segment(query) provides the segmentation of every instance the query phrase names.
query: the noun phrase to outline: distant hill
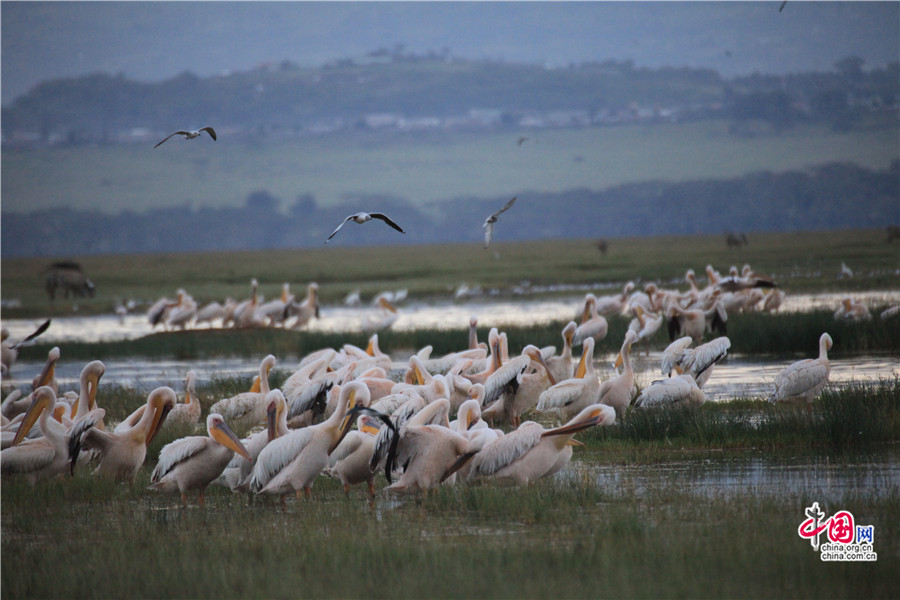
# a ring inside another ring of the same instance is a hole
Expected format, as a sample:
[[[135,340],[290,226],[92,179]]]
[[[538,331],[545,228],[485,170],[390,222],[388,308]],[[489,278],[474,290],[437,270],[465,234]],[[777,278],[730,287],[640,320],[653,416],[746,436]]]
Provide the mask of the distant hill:
[[[600,191],[579,189],[558,193],[528,193],[496,225],[495,242],[563,238],[591,238],[737,232],[881,228],[898,222],[898,188],[900,161],[895,160],[886,171],[873,171],[850,164],[832,164],[801,172],[758,173],[739,178],[671,183],[656,181],[623,185]],[[354,204],[320,207],[311,196],[297,201],[288,215],[277,211],[275,199],[263,192],[250,196],[243,208],[193,210],[187,207],[152,210],[139,215],[131,212],[112,215],[91,211],[60,209],[2,216],[2,255],[6,258],[33,256],[73,256],[93,254],[320,247],[333,228],[358,207]],[[417,244],[452,242],[482,242],[481,219],[510,198],[452,198],[427,212],[393,197],[362,197],[363,204],[376,206],[400,222],[408,234],[401,235],[382,226],[351,224],[334,243],[342,245]]]
[[[5,145],[107,143],[169,133],[175,127],[212,124],[242,135],[319,135],[339,130],[364,128],[411,129],[522,126],[539,127],[601,125],[655,118],[679,120],[719,117],[723,111],[738,122],[761,119],[782,128],[800,120],[824,121],[838,128],[851,128],[861,112],[896,109],[900,95],[900,69],[896,62],[883,69],[865,70],[862,59],[847,56],[829,72],[776,76],[758,75],[725,79],[713,70],[684,68],[636,68],[631,61],[588,62],[557,68],[489,61],[462,60],[434,54],[418,56],[400,49],[373,52],[363,60],[343,60],[318,68],[304,68],[287,61],[247,71],[203,78],[188,72],[158,83],[142,83],[120,76],[101,74],[43,82],[1,112]]]

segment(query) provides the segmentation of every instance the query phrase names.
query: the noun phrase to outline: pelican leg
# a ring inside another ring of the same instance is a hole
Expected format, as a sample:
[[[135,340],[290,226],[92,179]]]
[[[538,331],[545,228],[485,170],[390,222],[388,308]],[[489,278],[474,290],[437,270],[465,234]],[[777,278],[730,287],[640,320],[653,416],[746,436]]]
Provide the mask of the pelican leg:
[[[311,500],[311,487],[308,486],[304,488],[305,495],[307,499],[307,500]]]
[[[205,506],[205,502],[204,491],[201,489],[199,493],[199,503],[200,507],[204,507]]]
[[[185,509],[187,506],[187,498],[186,493],[182,492],[181,495],[182,505]]]
[[[296,497],[298,502],[302,501],[303,497],[303,489],[299,489],[297,490],[296,491]]]
[[[368,489],[368,491],[370,498],[374,499],[375,495],[374,479],[369,479],[367,483]]]

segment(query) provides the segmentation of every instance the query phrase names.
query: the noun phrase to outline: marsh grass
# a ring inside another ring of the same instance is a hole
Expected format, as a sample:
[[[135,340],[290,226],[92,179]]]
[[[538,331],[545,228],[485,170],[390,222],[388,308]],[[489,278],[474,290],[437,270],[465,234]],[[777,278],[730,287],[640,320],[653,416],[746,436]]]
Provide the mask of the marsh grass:
[[[762,399],[749,399],[674,408],[642,409],[630,408],[621,423],[614,427],[595,428],[578,437],[591,448],[625,452],[631,457],[653,460],[673,449],[812,448],[856,448],[900,440],[900,380],[892,379],[873,386],[846,385],[826,390],[816,401],[810,414],[804,406],[776,406]]]
[[[765,493],[692,495],[665,478],[644,493],[607,494],[590,481],[546,480],[526,488],[447,486],[421,499],[378,497],[371,506],[358,489],[346,498],[337,483],[323,478],[316,483],[313,501],[288,500],[286,512],[269,499],[250,501],[219,488],[209,490],[206,508],[177,508],[177,498],[159,496],[143,489],[148,475],[143,470],[134,488],[100,481],[84,474],[31,486],[15,480],[3,485],[2,585],[4,598],[62,597],[95,598],[199,597],[504,598],[689,597],[888,597],[896,579],[891,559],[900,549],[900,498],[896,489],[875,494],[860,489],[834,501],[876,528],[877,564],[825,564],[795,532],[810,499],[804,490],[771,490]]]

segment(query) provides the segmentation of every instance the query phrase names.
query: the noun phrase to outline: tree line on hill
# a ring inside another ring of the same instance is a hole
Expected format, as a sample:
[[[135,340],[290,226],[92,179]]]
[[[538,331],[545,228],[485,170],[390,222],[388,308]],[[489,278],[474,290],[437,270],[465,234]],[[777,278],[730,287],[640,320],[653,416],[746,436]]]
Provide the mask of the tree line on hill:
[[[127,139],[136,132],[168,132],[179,126],[214,124],[238,135],[299,135],[378,126],[377,116],[392,115],[408,126],[473,127],[598,125],[642,118],[681,120],[728,117],[734,120],[736,134],[746,133],[745,124],[760,120],[779,130],[800,122],[824,122],[837,129],[850,129],[868,113],[896,110],[900,93],[900,64],[894,62],[885,68],[865,70],[863,59],[851,56],[836,62],[832,71],[783,75],[758,74],[726,79],[714,70],[699,68],[638,68],[629,60],[573,64],[566,68],[547,68],[537,65],[455,59],[448,56],[394,55],[362,63],[348,59],[310,69],[285,61],[263,68],[204,78],[186,72],[165,81],[150,83],[129,80],[123,75],[98,74],[43,82],[2,109],[3,139],[6,144],[101,143]]]
[[[603,190],[574,189],[558,193],[519,192],[517,205],[505,213],[495,229],[494,242],[566,238],[570,239],[720,233],[728,231],[773,231],[881,228],[900,222],[897,182],[900,178],[900,161],[894,161],[886,170],[876,171],[845,163],[828,164],[808,170],[779,173],[760,172],[733,179],[692,181],[676,183],[655,181],[627,184]],[[262,189],[249,195],[241,208],[193,209],[187,206],[116,214],[60,209],[2,216],[2,253],[3,257],[64,256],[117,253],[146,253],[320,247],[336,226],[361,204],[387,213],[407,231],[404,236],[378,223],[361,226],[349,223],[330,244],[345,246],[384,244],[481,243],[483,219],[510,198],[457,198],[427,206],[415,206],[403,198],[369,197],[351,199],[341,205],[320,207],[312,195],[304,194],[294,200],[286,214],[278,209],[283,200]]]

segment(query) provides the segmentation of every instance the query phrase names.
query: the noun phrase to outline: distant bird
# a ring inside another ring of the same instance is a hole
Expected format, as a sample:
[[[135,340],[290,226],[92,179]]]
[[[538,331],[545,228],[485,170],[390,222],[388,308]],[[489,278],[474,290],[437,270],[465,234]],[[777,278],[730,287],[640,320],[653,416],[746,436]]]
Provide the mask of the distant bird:
[[[838,279],[847,278],[853,278],[853,271],[842,260],[840,270],[837,277]]]
[[[518,197],[513,197],[499,210],[490,215],[484,222],[483,227],[485,229],[484,248],[487,249],[490,245],[493,234],[493,229],[494,225],[499,219],[499,215],[511,208]]]
[[[381,220],[391,227],[402,233],[406,233],[403,229],[393,221],[386,215],[382,213],[374,213],[358,212],[347,217],[331,234],[324,243],[327,244],[338,232],[342,228],[344,224],[351,220],[359,224],[365,223],[373,219],[377,219]]]
[[[212,127],[207,126],[196,130],[179,130],[172,133],[155,145],[154,149],[156,148],[165,142],[170,138],[176,135],[182,135],[187,140],[196,138],[200,136],[202,132],[206,131],[214,141],[217,140],[217,135]]]

